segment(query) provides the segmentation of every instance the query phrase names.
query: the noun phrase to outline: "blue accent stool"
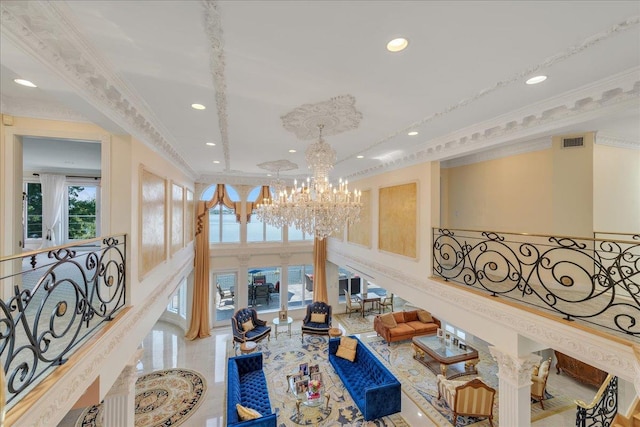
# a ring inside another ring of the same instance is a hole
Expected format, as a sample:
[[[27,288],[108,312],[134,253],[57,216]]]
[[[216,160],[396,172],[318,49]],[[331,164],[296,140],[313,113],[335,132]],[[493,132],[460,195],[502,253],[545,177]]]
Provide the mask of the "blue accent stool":
[[[227,426],[251,427],[255,426],[266,427],[277,427],[277,415],[272,412],[268,392],[266,378],[262,369],[263,361],[262,353],[256,353],[228,358],[227,381]],[[263,416],[256,419],[245,421],[240,421],[236,408],[237,403],[257,411]]]
[[[323,302],[314,302],[306,306],[307,311],[305,317],[303,320],[302,331],[302,335],[301,339],[303,340],[305,333],[319,335],[329,335],[329,330],[331,327],[331,322],[332,310],[331,306]],[[311,322],[311,313],[318,313],[326,315],[326,321],[323,323]]]
[[[401,411],[401,384],[381,362],[358,340],[354,362],[335,356],[340,342],[340,338],[330,338],[329,343],[329,361],[349,392],[352,398],[364,416],[365,421],[369,421]]]

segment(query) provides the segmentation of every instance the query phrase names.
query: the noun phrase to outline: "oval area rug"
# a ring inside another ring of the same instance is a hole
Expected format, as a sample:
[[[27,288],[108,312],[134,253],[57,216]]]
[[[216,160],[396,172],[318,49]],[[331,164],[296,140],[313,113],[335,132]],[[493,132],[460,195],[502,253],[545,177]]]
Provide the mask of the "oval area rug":
[[[206,390],[206,383],[202,375],[195,371],[184,369],[169,369],[154,372],[140,376],[136,381],[135,388],[135,427],[178,426],[188,419],[202,402],[202,398]],[[74,426],[78,427],[105,427],[103,423],[103,405],[101,404],[84,409]]]

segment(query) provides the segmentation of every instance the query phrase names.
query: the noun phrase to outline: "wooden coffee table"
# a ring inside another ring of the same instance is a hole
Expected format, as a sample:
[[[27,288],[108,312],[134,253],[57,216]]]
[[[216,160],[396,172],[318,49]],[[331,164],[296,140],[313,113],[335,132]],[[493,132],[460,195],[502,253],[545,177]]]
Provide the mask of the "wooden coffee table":
[[[454,378],[465,375],[477,374],[476,365],[478,362],[478,351],[468,346],[464,350],[452,344],[447,345],[444,339],[434,335],[426,335],[412,338],[412,347],[415,353],[414,358],[431,370],[436,375],[441,374],[448,379]]]

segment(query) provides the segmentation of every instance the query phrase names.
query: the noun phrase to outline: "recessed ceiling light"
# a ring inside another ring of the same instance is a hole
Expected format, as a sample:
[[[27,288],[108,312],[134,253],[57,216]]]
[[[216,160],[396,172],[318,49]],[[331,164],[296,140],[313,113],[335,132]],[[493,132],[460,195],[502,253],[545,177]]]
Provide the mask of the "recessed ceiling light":
[[[408,40],[405,38],[395,38],[387,43],[387,50],[391,52],[398,52],[404,50],[408,45]]]
[[[217,160],[214,160],[213,162],[214,164],[218,164],[221,162]]]
[[[213,142],[206,142],[205,144],[208,146],[214,146],[217,145]]]
[[[529,85],[537,84],[542,82],[546,80],[547,78],[547,76],[543,75],[538,75],[540,76],[535,76],[528,79],[525,83]]]
[[[362,155],[358,155],[357,158],[360,159],[364,158],[364,156]]]
[[[28,87],[35,88],[38,86],[28,80],[22,79],[14,79],[14,82],[21,85]]]
[[[413,136],[418,135],[418,132],[416,131],[411,131],[410,133],[409,131],[407,135],[409,136]]]
[[[198,110],[203,110],[207,108],[204,105],[196,103],[195,103],[191,105],[192,108]]]
[[[298,151],[294,149],[290,149],[289,152],[290,153],[295,153]]]

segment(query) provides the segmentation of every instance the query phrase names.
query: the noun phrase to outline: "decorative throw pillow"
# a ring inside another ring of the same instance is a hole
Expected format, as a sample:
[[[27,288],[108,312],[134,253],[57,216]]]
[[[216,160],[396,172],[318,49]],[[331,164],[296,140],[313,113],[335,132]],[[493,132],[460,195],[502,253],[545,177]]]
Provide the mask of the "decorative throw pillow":
[[[247,332],[255,328],[254,323],[253,325],[252,319],[250,319],[243,323],[242,324],[242,328],[244,332]]]
[[[405,311],[404,314],[404,322],[418,321],[418,314],[417,310],[412,310],[410,311]]]
[[[340,341],[340,346],[344,347],[351,350],[356,350],[358,342],[357,339],[352,338],[343,336]]]
[[[380,319],[383,325],[389,328],[395,328],[397,325],[397,323],[393,314],[394,313],[390,313],[380,316]]]
[[[550,360],[544,360],[541,364],[540,366],[538,375],[541,377],[546,377],[549,371],[550,365]]]
[[[245,407],[239,404],[239,403],[237,404],[236,405],[236,409],[238,413],[238,415],[241,421],[245,421],[254,419],[262,417],[261,416],[261,414],[257,411],[251,408]]]
[[[433,319],[431,315],[428,311],[423,310],[419,310],[421,311],[418,311],[418,317],[421,322],[426,323],[433,323]]]
[[[356,349],[350,349],[340,344],[337,350],[336,355],[337,356],[352,362],[355,360],[356,353]]]
[[[320,313],[311,313],[311,322],[316,323],[325,323],[326,321],[326,314]]]

